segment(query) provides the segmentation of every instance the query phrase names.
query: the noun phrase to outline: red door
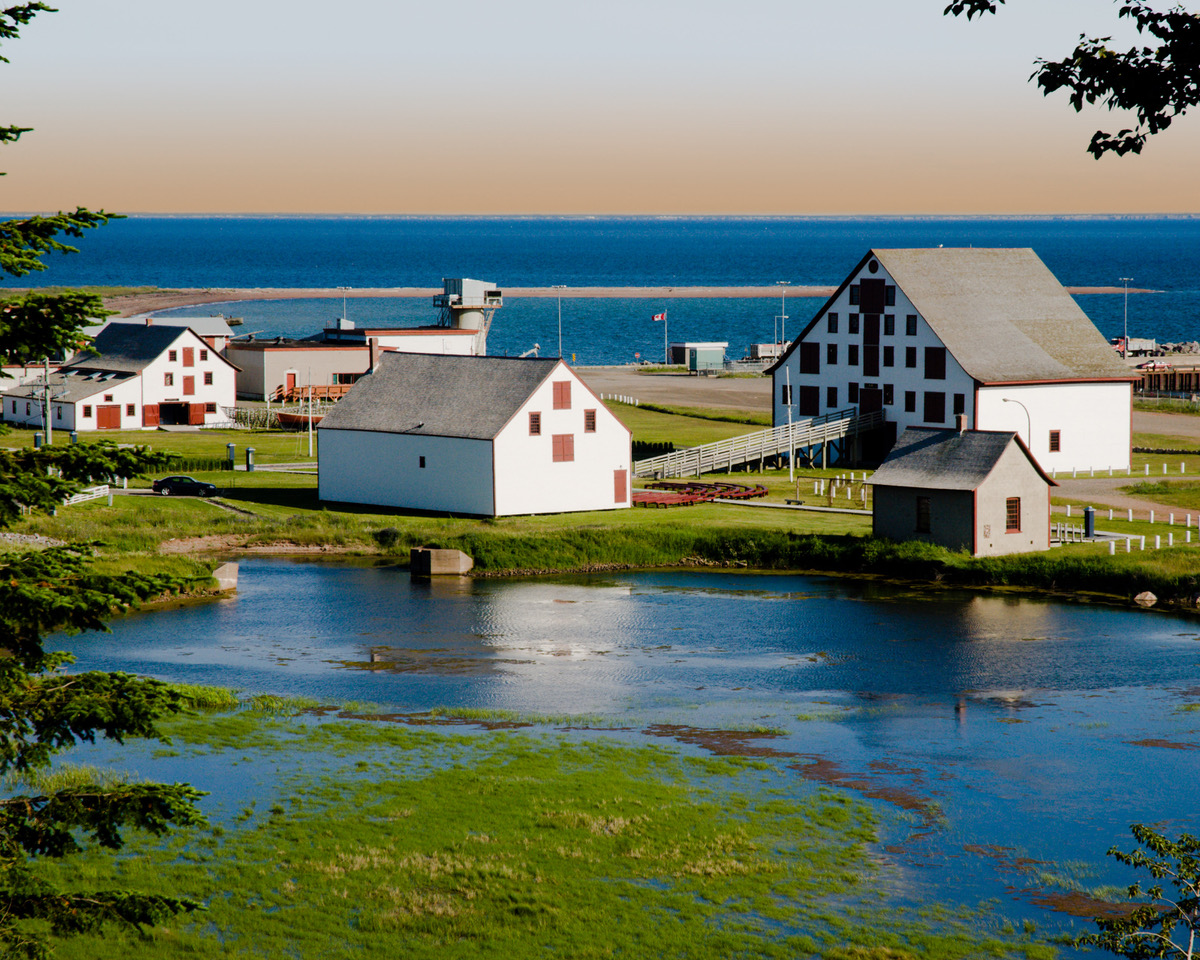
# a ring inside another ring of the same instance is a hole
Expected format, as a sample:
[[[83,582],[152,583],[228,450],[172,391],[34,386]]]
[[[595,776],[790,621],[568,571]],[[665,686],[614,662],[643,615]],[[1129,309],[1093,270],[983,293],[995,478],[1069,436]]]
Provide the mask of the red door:
[[[121,425],[121,408],[119,404],[114,404],[110,405],[97,405],[97,429],[119,429]]]
[[[627,471],[622,469],[614,470],[614,487],[615,503],[623,503],[627,502]]]
[[[148,404],[143,406],[143,426],[158,426],[160,423],[159,404]]]
[[[286,373],[286,392],[289,396],[294,394],[296,387],[296,373]]]
[[[188,422],[191,425],[203,425],[205,421],[205,403],[190,403],[188,413],[189,413]]]

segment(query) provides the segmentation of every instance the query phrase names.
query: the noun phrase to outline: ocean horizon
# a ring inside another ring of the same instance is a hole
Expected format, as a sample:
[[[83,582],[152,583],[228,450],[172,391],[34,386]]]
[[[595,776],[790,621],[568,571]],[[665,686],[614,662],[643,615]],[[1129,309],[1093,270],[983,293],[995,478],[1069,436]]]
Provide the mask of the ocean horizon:
[[[81,253],[47,257],[48,270],[9,282],[11,286],[154,286],[172,288],[325,288],[440,287],[442,277],[476,277],[504,287],[585,287],[770,286],[781,280],[801,286],[836,286],[870,248],[955,246],[1032,247],[1065,287],[1116,287],[1128,276],[1132,287],[1153,291],[1129,296],[1129,333],[1171,342],[1200,340],[1200,215],[779,216],[579,215],[468,216],[247,214],[153,214],[115,220],[75,242]],[[662,356],[662,329],[650,317],[667,309],[671,340],[728,340],[730,358],[742,357],[751,343],[772,341],[778,328],[779,303],[769,299],[563,298],[563,353],[581,363],[618,363]],[[342,312],[341,298],[310,301],[264,301],[198,308],[201,315],[230,311],[244,318],[242,330],[268,336],[309,336]],[[518,354],[539,343],[544,356],[557,353],[557,303],[554,299],[508,298],[492,329],[491,352]],[[354,299],[346,313],[359,323],[408,325],[434,322],[437,314],[423,301]],[[1124,297],[1093,293],[1076,299],[1106,337],[1119,336],[1124,327]],[[808,298],[788,305],[784,328],[793,337],[821,304]]]

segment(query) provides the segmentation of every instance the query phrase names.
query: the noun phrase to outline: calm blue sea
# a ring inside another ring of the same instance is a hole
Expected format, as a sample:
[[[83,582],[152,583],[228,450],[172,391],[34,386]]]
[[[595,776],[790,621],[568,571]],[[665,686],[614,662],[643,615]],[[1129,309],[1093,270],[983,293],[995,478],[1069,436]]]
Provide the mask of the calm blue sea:
[[[492,281],[501,287],[567,285],[632,286],[718,286],[769,285],[779,280],[816,285],[837,284],[869,247],[1030,246],[1066,286],[1117,286],[1121,276],[1156,292],[1129,297],[1129,333],[1169,341],[1200,339],[1200,218],[694,218],[137,217],[115,222],[83,238],[78,255],[51,257],[49,270],[28,279],[41,284],[156,285],[166,287],[437,287],[444,276],[470,276]],[[742,357],[749,343],[772,340],[779,301],[738,298],[657,300],[629,299],[563,300],[563,352],[583,363],[609,363],[661,357],[664,330],[650,316],[667,308],[670,340],[729,340],[728,356]],[[544,356],[557,353],[557,305],[553,300],[508,298],[495,320],[489,351],[516,354],[539,342]],[[341,313],[341,300],[248,303],[200,309],[202,316],[219,310],[245,317],[244,332],[307,336]],[[421,323],[436,319],[425,301],[351,300],[347,314],[360,323]],[[1106,336],[1119,336],[1124,321],[1122,296],[1079,296],[1080,304]],[[817,299],[796,299],[789,300],[787,330],[797,332],[821,304]]]

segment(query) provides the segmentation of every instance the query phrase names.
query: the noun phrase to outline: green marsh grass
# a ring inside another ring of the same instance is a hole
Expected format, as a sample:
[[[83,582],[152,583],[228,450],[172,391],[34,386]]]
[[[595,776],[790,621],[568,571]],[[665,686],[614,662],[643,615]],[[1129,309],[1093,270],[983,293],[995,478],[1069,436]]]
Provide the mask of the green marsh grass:
[[[117,932],[56,942],[56,957],[127,958],[250,956],[455,958],[746,957],[1047,957],[1048,949],[1021,939],[981,933],[981,916],[969,911],[932,919],[885,905],[887,887],[873,852],[878,820],[870,807],[837,791],[798,786],[797,797],[751,786],[746,771],[774,769],[759,759],[680,756],[678,750],[625,744],[602,737],[498,731],[458,735],[395,724],[253,716],[243,712],[174,719],[165,732],[213,757],[268,765],[265,794],[242,800],[213,828],[160,841],[138,840],[119,856],[96,854],[41,866],[70,889],[91,888],[117,873],[126,888],[201,898],[208,909],[202,916],[131,935]]]

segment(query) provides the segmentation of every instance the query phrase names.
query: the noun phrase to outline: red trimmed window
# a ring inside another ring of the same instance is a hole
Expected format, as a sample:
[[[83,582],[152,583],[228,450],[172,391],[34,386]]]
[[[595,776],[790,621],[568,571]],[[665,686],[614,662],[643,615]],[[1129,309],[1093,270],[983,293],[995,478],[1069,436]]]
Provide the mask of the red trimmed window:
[[[164,386],[173,386],[174,384],[173,373],[169,372],[164,373]]]
[[[82,408],[82,418],[91,418],[92,414],[92,409],[91,405],[84,405]]]
[[[574,458],[573,434],[552,435],[553,449],[553,462],[572,462]]]
[[[202,361],[208,361],[208,351],[205,349],[201,349],[199,352],[199,359]]]
[[[213,374],[210,370],[203,373],[203,381],[206,386],[210,386],[213,385]]]
[[[177,350],[168,350],[168,362],[177,362]]]
[[[596,433],[596,410],[592,409],[593,410],[585,410],[584,415],[584,427],[585,433]]]
[[[1021,528],[1021,502],[1019,497],[1011,497],[1006,499],[1006,533],[1020,532]]]
[[[1061,448],[1061,434],[1060,430],[1051,430],[1049,434],[1049,452],[1060,452]]]
[[[217,406],[215,402],[207,402],[205,405],[205,413],[217,413]]]
[[[135,404],[126,404],[126,415],[131,417],[136,415],[135,409]]]
[[[537,436],[541,434],[541,419],[540,412],[529,412],[529,435],[533,436]]]
[[[553,409],[571,409],[571,381],[557,381],[553,383]]]

